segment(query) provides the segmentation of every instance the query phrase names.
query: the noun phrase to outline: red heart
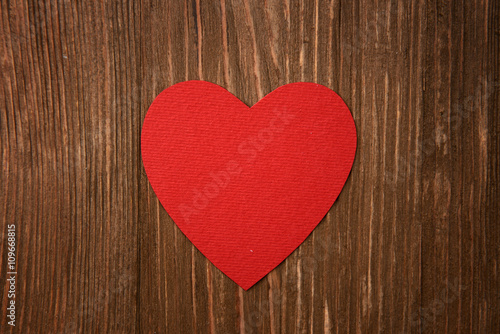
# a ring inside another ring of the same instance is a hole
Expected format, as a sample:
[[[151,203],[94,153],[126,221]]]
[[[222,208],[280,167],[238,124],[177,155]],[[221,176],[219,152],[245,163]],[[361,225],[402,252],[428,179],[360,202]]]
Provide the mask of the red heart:
[[[205,81],[186,81],[167,88],[151,104],[144,121],[141,140],[143,163],[151,185],[163,206],[181,230],[210,261],[245,290],[249,288],[273,269],[301,244],[326,214],[340,193],[351,170],[356,150],[356,128],[348,107],[335,92],[319,84],[299,82],[279,87],[250,108],[222,87]]]

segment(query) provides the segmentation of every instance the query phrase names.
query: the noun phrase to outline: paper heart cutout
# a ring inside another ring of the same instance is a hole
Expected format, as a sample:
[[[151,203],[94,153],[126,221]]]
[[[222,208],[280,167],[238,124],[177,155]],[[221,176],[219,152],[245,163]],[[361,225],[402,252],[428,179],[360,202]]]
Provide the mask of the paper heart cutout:
[[[336,93],[322,85],[302,82],[284,85],[273,91],[250,108],[222,87],[205,81],[185,81],[169,87],[157,96],[148,110],[142,129],[141,143],[143,162],[149,180],[162,205],[181,230],[204,255],[218,268],[244,289],[248,289],[278,265],[300,245],[324,217],[340,193],[351,170],[356,150],[356,128],[348,107]]]

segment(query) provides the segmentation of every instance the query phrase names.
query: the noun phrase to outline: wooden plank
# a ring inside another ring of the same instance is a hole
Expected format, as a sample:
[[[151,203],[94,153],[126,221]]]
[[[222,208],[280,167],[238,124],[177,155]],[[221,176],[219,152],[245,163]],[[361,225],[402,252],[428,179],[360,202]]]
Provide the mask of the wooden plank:
[[[487,235],[487,222],[486,211],[488,176],[488,104],[493,103],[495,80],[489,64],[493,57],[487,47],[495,28],[489,20],[493,3],[470,2],[435,3],[429,2],[427,6],[427,31],[424,106],[423,156],[422,183],[423,188],[422,199],[425,209],[422,216],[422,295],[421,327],[428,332],[455,332],[459,330],[470,332],[494,332],[498,330],[498,320],[492,321],[486,313],[496,309],[485,305],[484,296],[494,292],[486,289],[489,281],[485,276],[487,270],[487,240],[495,235]]]
[[[25,2],[1,3],[2,51],[2,192],[2,231],[6,231],[6,224],[16,224],[17,234],[17,332],[59,332],[72,333],[79,329],[86,331],[121,331],[135,327],[137,307],[136,301],[137,275],[137,202],[138,144],[130,140],[139,128],[137,90],[138,73],[134,56],[135,48],[133,36],[135,9],[131,6],[80,4],[65,2]],[[6,279],[6,242],[2,239],[1,273],[2,288]],[[2,289],[2,332],[8,328],[5,315],[7,297],[6,290]]]
[[[402,2],[376,3],[342,3],[341,47],[342,51],[339,92],[345,98],[353,113],[358,129],[358,149],[356,161],[358,168],[354,168],[349,186],[344,210],[334,214],[334,220],[340,222],[338,227],[340,243],[345,245],[343,256],[339,258],[346,273],[345,278],[341,278],[338,289],[342,295],[338,303],[340,310],[338,329],[348,327],[350,331],[372,332],[379,331],[418,331],[418,324],[411,324],[410,317],[418,308],[420,295],[419,286],[420,229],[418,218],[410,212],[420,209],[419,187],[418,144],[421,129],[422,77],[422,21],[423,3],[415,1],[411,3]]]

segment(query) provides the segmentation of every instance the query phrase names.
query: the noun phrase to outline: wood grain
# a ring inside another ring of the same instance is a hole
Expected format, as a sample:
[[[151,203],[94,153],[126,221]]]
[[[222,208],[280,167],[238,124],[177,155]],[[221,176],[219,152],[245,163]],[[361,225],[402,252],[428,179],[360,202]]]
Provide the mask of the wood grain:
[[[452,1],[232,0],[209,1],[0,1],[0,165],[0,282],[1,332],[34,333],[112,332],[117,333],[375,333],[500,333],[500,218],[499,172],[500,2],[493,0]],[[171,84],[197,78],[222,85],[250,106],[282,84],[299,81],[318,82],[338,92],[350,107],[358,129],[358,149],[352,173],[340,197],[310,237],[276,269],[246,293],[216,268],[183,235],[159,203],[145,175],[140,154],[140,128],[148,107],[156,95]],[[16,224],[17,242],[16,328],[7,325],[7,225]]]

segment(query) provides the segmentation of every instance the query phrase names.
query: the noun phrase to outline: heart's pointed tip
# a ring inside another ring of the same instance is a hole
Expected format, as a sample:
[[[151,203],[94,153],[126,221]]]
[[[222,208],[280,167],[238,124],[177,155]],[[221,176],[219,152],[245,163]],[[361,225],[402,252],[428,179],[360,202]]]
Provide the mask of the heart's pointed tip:
[[[255,283],[247,284],[249,283],[245,284],[238,284],[243,290],[247,291],[257,283],[256,281]]]
[[[257,283],[260,279],[256,280],[253,280],[250,282],[247,281],[241,282],[234,281],[236,284],[244,290],[247,291]]]

